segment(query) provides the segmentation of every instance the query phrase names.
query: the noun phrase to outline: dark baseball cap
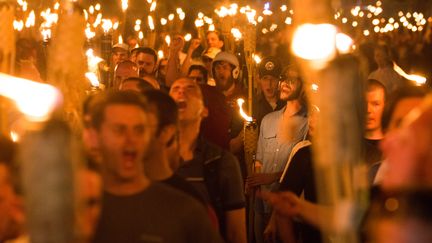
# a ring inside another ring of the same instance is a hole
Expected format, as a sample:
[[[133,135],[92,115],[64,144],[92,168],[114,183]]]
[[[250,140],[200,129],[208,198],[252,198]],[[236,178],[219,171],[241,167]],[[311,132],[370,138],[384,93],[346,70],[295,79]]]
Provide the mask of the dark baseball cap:
[[[282,66],[278,59],[274,57],[270,56],[265,58],[261,61],[261,62],[258,69],[259,75],[259,77],[263,77],[267,75],[273,76],[274,77],[279,78],[282,70]]]

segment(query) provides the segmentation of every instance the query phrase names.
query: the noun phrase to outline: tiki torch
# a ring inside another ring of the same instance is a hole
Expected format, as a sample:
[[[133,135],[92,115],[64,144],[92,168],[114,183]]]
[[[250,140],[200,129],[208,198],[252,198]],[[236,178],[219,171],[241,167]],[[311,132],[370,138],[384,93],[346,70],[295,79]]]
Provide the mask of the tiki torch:
[[[248,24],[245,26],[244,35],[244,51],[245,57],[248,73],[248,105],[249,113],[252,114],[253,88],[253,75],[255,66],[255,62],[253,57],[256,47],[256,23],[255,19],[256,11],[247,7],[243,7],[240,11],[245,14],[248,20]]]
[[[0,29],[2,30],[2,34],[0,36],[0,72],[7,73],[13,73],[15,65],[15,36],[13,23],[15,16],[15,7],[13,1],[0,1]],[[0,114],[0,133],[7,134],[8,123],[8,119],[6,109],[1,109],[7,107],[6,103],[0,96],[0,108],[2,112]]]
[[[240,114],[245,120],[243,128],[243,134],[244,150],[245,160],[247,171],[247,176],[257,173],[255,163],[255,157],[257,148],[258,132],[258,126],[252,117],[248,116],[244,111],[242,106],[245,100],[241,99],[237,99],[237,103],[239,107]],[[252,193],[245,192],[248,196],[248,209],[247,216],[249,224],[248,225],[248,238],[253,239],[254,232],[253,221],[254,223],[255,197],[255,190],[253,190]]]
[[[4,96],[15,102],[19,110],[25,116],[25,134],[17,134],[10,132],[16,142],[18,135],[24,135],[20,142],[19,159],[22,175],[22,182],[27,215],[28,234],[32,242],[38,243],[47,242],[73,242],[75,238],[75,215],[74,168],[78,163],[74,159],[79,157],[77,142],[72,146],[72,134],[65,122],[55,121],[51,118],[54,111],[59,109],[62,102],[61,92],[52,86],[0,73],[0,96]]]
[[[106,62],[108,67],[110,67],[111,63],[111,59],[113,40],[112,32],[113,24],[111,20],[107,20],[103,19],[102,22],[103,34],[101,37],[101,56]],[[109,87],[110,79],[110,72],[105,70],[102,74],[102,83]]]
[[[367,205],[367,190],[366,169],[361,157],[361,143],[363,127],[364,101],[363,90],[358,63],[354,57],[349,54],[349,48],[344,48],[347,38],[341,35],[336,26],[332,25],[332,7],[329,0],[295,0],[293,4],[295,13],[294,20],[298,25],[294,33],[292,42],[292,50],[297,57],[308,88],[314,81],[319,87],[318,93],[313,95],[307,90],[310,102],[320,108],[320,113],[313,145],[314,167],[318,187],[317,194],[319,203],[332,206],[333,210],[330,218],[320,215],[316,216],[323,222],[322,227],[331,225],[333,232],[325,231],[327,237],[332,237],[335,242],[358,242],[356,226],[360,217],[352,217]],[[337,96],[337,103],[333,98]]]

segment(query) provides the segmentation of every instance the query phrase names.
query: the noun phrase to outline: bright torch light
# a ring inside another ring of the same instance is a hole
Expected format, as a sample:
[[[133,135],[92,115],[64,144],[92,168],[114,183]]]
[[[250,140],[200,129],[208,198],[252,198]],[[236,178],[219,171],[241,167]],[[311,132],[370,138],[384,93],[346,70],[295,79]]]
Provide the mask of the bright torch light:
[[[239,107],[240,113],[240,114],[246,121],[251,122],[253,121],[253,118],[249,116],[244,112],[243,107],[243,103],[245,102],[244,99],[240,98],[238,100],[237,98],[237,103]]]
[[[395,63],[393,65],[393,69],[400,75],[408,80],[412,81],[418,86],[424,85],[425,84],[427,80],[426,78],[419,75],[409,74],[408,74],[401,68]]]
[[[14,77],[6,74],[0,73],[0,95],[4,96],[14,101],[21,112],[31,121],[46,121],[54,110],[62,103],[62,97],[59,91],[54,87],[50,85],[36,82],[30,80]]]

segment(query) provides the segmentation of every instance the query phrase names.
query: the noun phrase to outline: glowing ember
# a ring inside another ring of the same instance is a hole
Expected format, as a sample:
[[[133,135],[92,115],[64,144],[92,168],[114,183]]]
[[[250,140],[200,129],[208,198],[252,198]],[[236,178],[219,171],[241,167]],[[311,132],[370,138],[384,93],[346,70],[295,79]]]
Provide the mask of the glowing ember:
[[[249,116],[244,112],[243,107],[242,108],[244,101],[245,103],[244,99],[239,98],[238,100],[237,98],[237,103],[239,107],[239,110],[240,114],[246,121],[251,122],[253,121],[253,118]]]

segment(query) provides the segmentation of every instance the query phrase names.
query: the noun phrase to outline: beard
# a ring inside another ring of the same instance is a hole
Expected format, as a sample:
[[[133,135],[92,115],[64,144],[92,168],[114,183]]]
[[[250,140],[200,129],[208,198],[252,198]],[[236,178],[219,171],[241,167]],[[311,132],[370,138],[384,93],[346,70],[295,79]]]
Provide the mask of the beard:
[[[234,82],[232,77],[230,77],[226,80],[216,80],[216,88],[220,90],[221,91],[226,91],[232,86]]]
[[[299,99],[302,95],[302,91],[303,91],[301,86],[298,87],[291,93],[287,96],[285,97],[281,97],[280,96],[281,100],[286,101],[291,101]]]

